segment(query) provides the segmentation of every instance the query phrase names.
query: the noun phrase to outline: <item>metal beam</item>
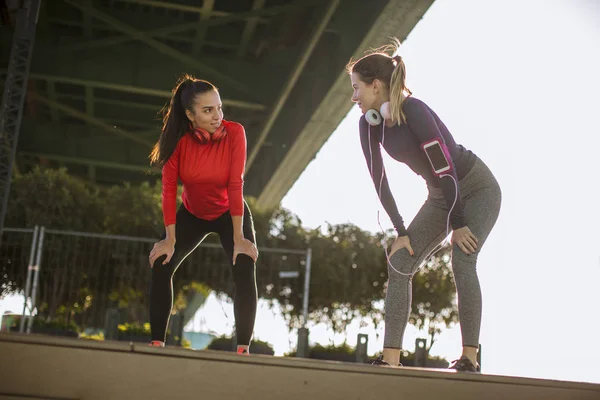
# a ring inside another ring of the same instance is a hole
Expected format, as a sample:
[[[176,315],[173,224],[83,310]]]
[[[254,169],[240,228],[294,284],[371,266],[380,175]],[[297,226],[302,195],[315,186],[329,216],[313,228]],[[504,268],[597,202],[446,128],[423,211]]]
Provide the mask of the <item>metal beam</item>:
[[[245,20],[252,17],[275,16],[282,13],[294,11],[320,3],[323,0],[298,0],[290,4],[265,8],[261,10],[254,10],[246,12],[233,14],[205,21],[206,26],[217,26],[241,20]],[[137,39],[130,36],[121,36],[119,37],[102,39],[87,41],[59,47],[59,51],[72,50],[81,50],[102,47],[108,47],[127,42]],[[179,24],[158,29],[146,30],[142,32],[146,37],[154,37],[183,32],[196,29],[200,22],[195,22]]]
[[[93,37],[92,21],[92,17],[89,14],[83,13],[82,18],[84,37],[89,40]],[[84,0],[86,6],[92,6],[92,0]]]
[[[96,181],[96,167],[92,165],[89,165],[88,168],[88,178],[90,181],[95,183]]]
[[[30,0],[17,9],[15,28],[7,73],[0,110],[0,213],[0,233],[3,229],[10,190],[14,160],[19,136],[23,112],[23,107],[27,90],[27,85],[36,33],[36,27],[41,0]]]
[[[89,116],[93,117],[95,113],[94,94],[94,90],[93,88],[89,86],[85,86],[85,100],[86,112]]]
[[[237,51],[237,56],[242,57],[246,54],[247,48],[249,44],[258,22],[256,17],[251,17],[247,22],[243,32],[239,47]],[[260,10],[264,8],[266,0],[254,0],[252,10]]]
[[[57,101],[57,96],[55,88],[55,83],[52,81],[48,81],[47,84],[47,90],[49,98],[52,101]],[[55,109],[51,108],[50,110],[51,120],[54,122],[58,122],[59,120],[58,112]]]
[[[161,42],[154,39],[143,32],[124,23],[111,16],[92,7],[82,5],[77,3],[72,0],[63,0],[67,3],[83,12],[91,15],[91,16],[112,26],[129,36],[144,43],[158,51],[175,59],[189,66],[197,69],[213,76],[214,78],[218,78],[222,83],[227,83],[232,87],[244,92],[248,90],[246,85],[234,79],[229,77],[214,69],[200,62],[195,58],[187,55]]]
[[[130,3],[144,5],[157,8],[161,8],[175,10],[192,13],[196,13],[203,14],[206,12],[203,7],[191,6],[190,5],[178,4],[171,2],[151,0],[115,0],[123,3]],[[212,15],[215,16],[227,16],[231,13],[215,10],[211,10],[208,12],[208,16]]]
[[[129,85],[118,84],[110,82],[97,81],[44,74],[31,73],[29,77],[35,80],[42,80],[55,83],[62,83],[86,86],[124,92],[158,97],[163,98],[170,98],[173,93],[169,90],[162,90]],[[240,100],[222,99],[223,105],[230,107],[240,108],[257,111],[264,111],[267,107],[262,104],[254,102],[249,102]],[[0,69],[0,75],[6,73],[6,69]]]
[[[38,93],[33,93],[29,95],[34,99],[48,106],[85,122],[91,125],[97,126],[116,135],[121,136],[135,142],[143,145],[146,147],[152,147],[154,143],[142,138],[135,134],[109,124],[96,118],[90,116],[85,113],[63,104],[56,102],[54,102]]]
[[[161,128],[162,127],[158,126],[154,129],[153,129],[145,131],[138,131],[137,134],[139,134],[141,136],[145,136],[156,135],[160,134],[161,130]]]
[[[131,108],[147,110],[154,111],[160,110],[164,104],[149,104],[141,103],[130,101],[118,100],[102,98],[94,97],[94,103],[99,104],[113,105],[115,106]],[[81,101],[85,101],[85,96],[80,95],[68,94],[61,94],[54,98],[49,96],[50,100],[59,101],[62,99],[67,99]]]
[[[157,128],[152,130],[136,132],[141,136],[145,136],[143,137],[152,136],[150,135],[157,137],[161,132],[161,127],[157,127]]]
[[[30,73],[30,79],[46,81],[56,83],[62,83],[76,85],[88,86],[92,87],[138,94],[152,96],[162,97],[162,98],[171,96],[171,91],[141,87],[137,86],[118,84],[110,82],[96,81],[84,79],[73,78],[65,76],[61,76],[36,73]],[[0,74],[4,74],[7,70],[0,70]]]
[[[154,129],[160,131],[162,122],[150,123],[138,122],[134,119],[128,119],[116,118],[112,117],[110,118],[97,118],[101,121],[113,127],[118,126],[126,126],[130,128],[137,128],[145,130]],[[141,137],[140,131],[133,132],[136,136]]]
[[[150,171],[155,172],[160,174],[160,169],[155,167],[144,167],[136,165],[117,163],[98,160],[94,160],[81,158],[50,154],[31,152],[24,152],[20,151],[17,153],[21,156],[36,158],[45,158],[61,162],[105,168],[110,169],[123,170],[146,173]]]
[[[42,31],[47,32],[48,30],[48,22],[47,24],[48,16],[48,8],[47,1],[41,1],[39,13],[38,11],[38,22],[37,24],[40,31]]]
[[[96,47],[106,47],[114,44],[115,39],[129,41],[134,40],[127,36],[121,36],[102,39],[83,41],[78,40],[74,43],[57,46],[54,51],[61,52],[68,52],[88,49]],[[57,18],[48,18],[45,22],[63,26],[79,28],[84,29],[83,23],[80,21]],[[190,36],[184,36],[184,34],[174,35],[175,34],[156,33],[153,37],[164,38],[168,38],[172,40],[187,43],[193,43],[195,39]],[[230,49],[238,49],[238,44],[218,42],[213,40],[205,40],[204,44],[217,48]],[[99,31],[121,32],[115,28],[102,23],[92,23],[92,29]]]
[[[200,52],[207,33],[208,27],[205,22],[209,20],[214,7],[215,0],[203,0],[203,4],[202,11],[196,33],[195,39],[192,46],[192,53],[197,56],[200,55]]]
[[[327,26],[330,20],[340,3],[340,0],[329,0],[327,7],[307,43],[305,48],[290,75],[277,100],[272,108],[265,124],[255,143],[253,143],[251,152],[248,158],[246,166],[246,172],[250,169],[270,131],[286,101],[295,85],[311,55]]]

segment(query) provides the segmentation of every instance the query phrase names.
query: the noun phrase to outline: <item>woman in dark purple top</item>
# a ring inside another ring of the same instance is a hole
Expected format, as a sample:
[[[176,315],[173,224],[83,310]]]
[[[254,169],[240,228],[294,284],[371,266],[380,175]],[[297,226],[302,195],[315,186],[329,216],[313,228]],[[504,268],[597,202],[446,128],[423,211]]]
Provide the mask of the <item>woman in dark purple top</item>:
[[[450,366],[458,371],[478,372],[477,354],[481,320],[482,300],[477,271],[477,257],[498,217],[501,204],[501,190],[491,171],[473,152],[458,144],[442,121],[426,103],[412,96],[405,84],[406,71],[402,58],[398,56],[391,57],[384,52],[375,52],[349,64],[348,69],[354,91],[352,97],[363,113],[359,122],[361,144],[368,168],[381,202],[396,230],[397,236],[390,249],[388,260],[388,284],[385,307],[385,332],[383,356],[372,363],[379,365],[399,365],[404,331],[407,325],[411,307],[412,277],[452,230],[452,268],[457,290],[463,349],[462,356]],[[425,180],[429,196],[407,229],[390,190],[382,159],[381,147],[395,160],[404,163]],[[436,140],[446,151],[449,170],[442,174],[436,173],[422,145]],[[375,113],[381,120],[368,122],[366,116]]]

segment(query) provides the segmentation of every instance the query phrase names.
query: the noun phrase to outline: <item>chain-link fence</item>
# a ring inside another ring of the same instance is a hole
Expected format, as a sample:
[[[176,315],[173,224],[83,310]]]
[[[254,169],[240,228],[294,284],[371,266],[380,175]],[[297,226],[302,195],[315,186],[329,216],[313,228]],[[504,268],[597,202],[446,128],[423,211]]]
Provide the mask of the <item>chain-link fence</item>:
[[[75,326],[79,330],[104,328],[110,311],[119,310],[118,323],[142,324],[148,321],[148,293],[151,271],[148,261],[150,250],[157,239],[55,230],[37,226],[33,229],[4,228],[0,250],[0,296],[19,293],[25,296],[28,311],[24,315],[34,314],[36,318],[21,318],[20,332],[31,332],[32,322],[41,319],[47,322],[56,321],[64,327]],[[276,300],[284,307],[293,307],[301,318],[307,316],[310,274],[310,249],[271,249],[259,247],[260,255],[257,265],[257,284],[260,298]],[[230,264],[220,244],[207,242],[201,244],[184,261],[174,276],[174,309],[190,319],[200,305],[194,298],[211,290],[233,297],[234,289]]]

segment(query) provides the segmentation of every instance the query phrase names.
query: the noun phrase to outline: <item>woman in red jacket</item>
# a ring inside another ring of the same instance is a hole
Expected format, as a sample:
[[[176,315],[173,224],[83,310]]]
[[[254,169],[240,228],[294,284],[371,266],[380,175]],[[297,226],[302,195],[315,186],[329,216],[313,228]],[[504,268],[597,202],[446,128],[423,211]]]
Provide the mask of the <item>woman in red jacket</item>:
[[[178,82],[173,92],[169,107],[165,115],[161,135],[150,156],[152,163],[162,166],[162,208],[166,232],[162,240],[155,244],[149,256],[152,273],[150,292],[150,317],[152,346],[163,346],[173,302],[172,279],[174,273],[182,262],[209,233],[217,233],[225,252],[231,261],[235,286],[234,313],[239,353],[247,354],[256,316],[257,294],[255,275],[255,265],[258,255],[252,218],[249,208],[243,197],[243,177],[246,159],[246,140],[244,128],[241,124],[224,120],[221,100],[217,88],[209,82],[186,76]],[[179,178],[183,184],[182,205],[176,211],[177,182]]]

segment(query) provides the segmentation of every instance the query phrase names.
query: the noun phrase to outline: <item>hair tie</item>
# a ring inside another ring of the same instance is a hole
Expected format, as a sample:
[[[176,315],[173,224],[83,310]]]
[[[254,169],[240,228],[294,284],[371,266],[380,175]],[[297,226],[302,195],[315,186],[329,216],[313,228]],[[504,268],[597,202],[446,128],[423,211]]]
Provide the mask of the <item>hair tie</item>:
[[[403,60],[402,59],[400,55],[397,55],[391,58],[396,62],[396,65],[401,64],[399,63]]]

